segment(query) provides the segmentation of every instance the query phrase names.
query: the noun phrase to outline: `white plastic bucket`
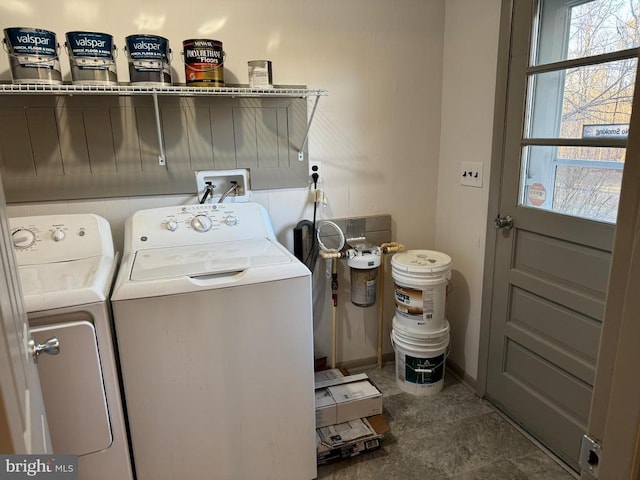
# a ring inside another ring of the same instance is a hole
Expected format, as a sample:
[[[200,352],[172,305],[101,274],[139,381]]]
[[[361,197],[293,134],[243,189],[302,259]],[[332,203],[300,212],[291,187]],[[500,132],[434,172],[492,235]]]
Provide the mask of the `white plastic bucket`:
[[[434,332],[441,330],[445,324],[446,289],[451,276],[451,258],[444,253],[427,250],[411,250],[394,254],[391,261],[392,271],[395,287],[395,314],[399,323],[405,327],[421,331]]]
[[[395,352],[396,372],[396,383],[401,390],[414,395],[424,396],[437,394],[443,387],[445,371],[445,365],[450,339],[448,323],[445,319],[445,327],[437,332],[418,332],[415,336],[407,333],[415,333],[415,331],[410,331],[398,324],[394,316],[391,340]]]

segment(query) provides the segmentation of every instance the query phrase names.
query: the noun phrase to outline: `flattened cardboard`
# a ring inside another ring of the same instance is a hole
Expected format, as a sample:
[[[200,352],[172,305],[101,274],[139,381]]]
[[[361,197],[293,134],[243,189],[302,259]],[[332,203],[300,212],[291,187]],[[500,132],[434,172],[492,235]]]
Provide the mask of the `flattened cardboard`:
[[[316,372],[316,428],[342,423],[382,413],[382,393],[373,385],[365,374],[343,376],[338,369]]]

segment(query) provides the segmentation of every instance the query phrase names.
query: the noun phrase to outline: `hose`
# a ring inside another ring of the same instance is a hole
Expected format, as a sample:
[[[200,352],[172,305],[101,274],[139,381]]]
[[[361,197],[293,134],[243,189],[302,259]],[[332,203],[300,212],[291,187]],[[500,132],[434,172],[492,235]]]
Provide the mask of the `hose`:
[[[202,198],[199,202],[200,204],[204,204],[207,198],[210,196],[212,197],[214,192],[214,188],[211,182],[207,182],[205,192]]]
[[[236,191],[239,187],[238,183],[235,181],[231,181],[231,187],[224,192],[218,201],[218,203],[223,203],[223,202],[232,192]]]

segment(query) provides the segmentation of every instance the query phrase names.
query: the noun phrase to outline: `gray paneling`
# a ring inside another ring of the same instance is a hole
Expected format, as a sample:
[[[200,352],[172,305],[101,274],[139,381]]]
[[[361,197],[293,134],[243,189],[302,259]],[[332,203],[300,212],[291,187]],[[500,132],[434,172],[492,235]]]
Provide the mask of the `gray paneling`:
[[[187,134],[187,127],[184,109],[177,107],[164,107],[161,112],[164,135],[164,140],[167,165],[170,165],[172,171],[190,169],[189,160],[189,142]],[[156,143],[155,148],[154,163],[158,167],[158,157],[157,134],[156,132]],[[152,118],[148,120],[156,121]]]
[[[237,167],[236,158],[237,154],[235,140],[233,116],[233,109],[230,107],[210,108],[211,127],[214,167],[216,169],[230,169]]]
[[[288,168],[293,155],[290,155],[288,134],[289,132],[289,128],[288,124],[289,118],[287,109],[283,108],[276,108],[277,118],[277,132],[278,154],[278,166],[282,168]],[[297,155],[295,160],[297,163]]]
[[[233,108],[233,119],[237,164],[238,167],[249,168],[254,168],[258,166],[258,159],[256,121],[256,116],[255,109],[251,108]]]
[[[139,149],[140,167],[143,171],[153,172],[167,168],[159,165],[159,156],[158,137],[154,109],[148,106],[143,106],[136,102],[137,106],[132,109],[134,114]],[[177,155],[171,159],[176,163],[178,158],[185,158]],[[164,142],[165,150],[168,143],[167,138],[164,138]],[[138,169],[134,162],[131,166],[132,169]],[[167,161],[169,155],[167,151]]]
[[[56,121],[54,111],[50,109],[33,108],[35,109],[26,109],[27,121],[29,125],[30,141],[32,146],[33,158],[37,176],[45,176],[62,175],[64,174]]]
[[[128,195],[195,193],[194,171],[216,169],[251,168],[252,189],[286,188],[306,186],[308,182],[307,162],[298,162],[297,154],[306,130],[307,99],[301,98],[159,97],[159,104],[163,142],[167,166],[159,166],[159,150],[155,113],[151,96],[118,97],[114,96],[25,96],[9,98],[0,111],[0,143],[4,159],[2,170],[7,196],[11,202],[53,200]]]
[[[135,109],[132,107],[125,107],[121,108],[110,108],[111,122],[113,133],[117,171],[121,173],[128,172],[136,172],[141,171],[142,167]]]
[[[277,110],[274,108],[254,109],[256,117],[255,126],[256,124],[256,142],[258,159],[256,164],[261,168],[273,168],[279,166],[278,157],[278,133]]]
[[[190,166],[191,170],[207,170],[214,169],[214,162],[212,140],[210,110],[208,107],[203,107],[196,106],[184,108],[186,127],[186,131],[188,135]]]
[[[87,147],[87,137],[84,125],[84,117],[81,110],[70,108],[65,109],[59,109],[55,111],[59,134],[60,148],[65,175],[89,175],[91,172],[91,165],[89,159],[89,153]]]
[[[86,137],[86,141],[91,171],[95,175],[113,174],[117,172],[114,145],[111,126],[110,114],[108,108],[101,108],[83,111],[84,125]]]
[[[586,423],[589,413],[591,393],[590,387],[541,357],[512,341],[507,341],[504,369],[506,373],[519,380],[535,391],[539,395],[545,397],[548,402],[555,404],[557,409],[561,409],[574,416],[581,422]]]
[[[29,136],[29,132],[26,115],[26,110],[22,108],[2,108],[0,111],[0,143],[3,151],[5,162],[5,166],[7,173],[6,177],[10,178],[20,176],[36,176],[36,171]]]

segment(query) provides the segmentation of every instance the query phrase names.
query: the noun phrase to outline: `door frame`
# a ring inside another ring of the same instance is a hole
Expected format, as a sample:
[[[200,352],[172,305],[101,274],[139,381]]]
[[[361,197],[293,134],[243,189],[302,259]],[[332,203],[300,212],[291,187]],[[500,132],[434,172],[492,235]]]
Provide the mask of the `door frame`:
[[[23,414],[21,411],[12,377],[13,373],[10,366],[13,360],[5,343],[10,340],[5,330],[3,321],[0,317],[0,344],[2,344],[2,348],[0,348],[0,454],[12,454],[25,451],[27,446],[23,436],[21,419]],[[7,266],[2,265],[3,268]]]
[[[482,294],[478,368],[476,387],[476,394],[481,397],[485,397],[488,369],[491,315],[492,311],[493,283],[495,272],[494,264],[496,255],[496,248],[499,231],[494,228],[493,221],[499,214],[499,207],[502,178],[506,132],[506,126],[508,79],[510,67],[510,51],[513,9],[513,0],[503,0],[501,5],[496,82],[496,91],[494,109],[492,149],[488,200],[485,255],[484,261]]]
[[[633,111],[624,172],[608,292],[588,430],[590,436],[601,443],[604,452],[600,461],[600,478],[637,478],[640,474],[640,383],[631,381],[637,377],[637,367],[640,363],[640,349],[636,348],[640,341],[640,299],[637,294],[640,289],[640,192],[636,189],[640,181],[640,92],[636,91],[633,103]],[[498,215],[503,171],[510,50],[514,0],[503,0],[501,7],[491,165],[482,297],[478,372],[476,387],[477,396],[484,397],[486,392],[496,248],[499,231],[493,227],[493,220]],[[582,473],[582,479],[592,479],[588,473]],[[639,67],[636,86],[640,80]]]
[[[599,478],[638,478],[640,474],[640,384],[637,380],[637,369],[640,362],[640,320],[640,298],[637,293],[640,289],[640,192],[637,187],[640,182],[640,67],[636,76],[636,83],[624,170],[609,284],[588,428],[588,435],[601,443],[604,451],[599,465]],[[582,479],[593,478],[588,474],[583,472]]]

